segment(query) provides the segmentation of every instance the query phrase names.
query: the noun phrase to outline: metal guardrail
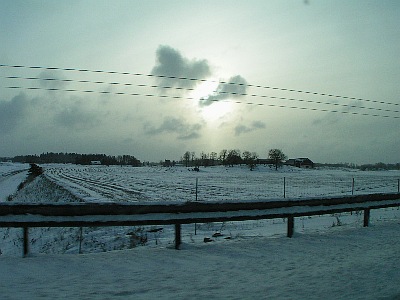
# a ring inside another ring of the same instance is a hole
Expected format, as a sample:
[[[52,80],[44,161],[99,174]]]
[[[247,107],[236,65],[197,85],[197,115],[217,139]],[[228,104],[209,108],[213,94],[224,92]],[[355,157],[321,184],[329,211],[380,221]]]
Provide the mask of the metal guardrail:
[[[278,200],[273,201],[235,202],[224,203],[216,202],[188,202],[180,204],[147,204],[86,203],[52,204],[30,204],[0,203],[0,227],[19,227],[24,229],[24,255],[28,254],[28,227],[81,227],[114,226],[161,225],[175,224],[175,248],[179,249],[181,242],[181,224],[234,221],[281,218],[288,218],[287,236],[292,238],[294,230],[294,217],[318,215],[364,210],[364,226],[368,226],[371,209],[400,206],[400,193],[392,193],[388,194],[375,194],[340,197],[312,198],[286,201]]]

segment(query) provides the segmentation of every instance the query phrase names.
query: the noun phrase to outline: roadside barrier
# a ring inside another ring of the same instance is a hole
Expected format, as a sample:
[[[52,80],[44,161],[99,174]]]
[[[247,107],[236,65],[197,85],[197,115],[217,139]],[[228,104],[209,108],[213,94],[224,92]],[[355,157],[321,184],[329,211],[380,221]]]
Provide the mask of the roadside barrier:
[[[295,200],[256,201],[234,202],[230,203],[220,202],[187,202],[180,204],[157,204],[143,205],[139,204],[93,203],[45,204],[30,204],[0,203],[0,227],[6,227],[23,228],[23,253],[25,257],[29,252],[29,227],[81,227],[114,226],[163,225],[175,225],[175,248],[179,249],[181,242],[181,225],[185,224],[266,219],[287,218],[287,236],[292,238],[294,231],[294,223],[296,217],[320,215],[356,211],[364,211],[364,228],[369,225],[370,210],[375,209],[400,206],[400,193],[390,193],[388,194],[375,194],[338,197],[324,197]]]

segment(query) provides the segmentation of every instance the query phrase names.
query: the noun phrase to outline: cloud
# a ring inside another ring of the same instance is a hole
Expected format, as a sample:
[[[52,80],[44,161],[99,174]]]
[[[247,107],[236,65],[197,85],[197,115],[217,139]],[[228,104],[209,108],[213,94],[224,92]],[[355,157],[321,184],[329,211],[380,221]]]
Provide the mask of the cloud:
[[[157,61],[151,72],[152,75],[177,77],[178,78],[156,78],[157,82],[160,86],[170,86],[180,88],[192,88],[200,82],[196,80],[189,80],[177,79],[180,77],[192,79],[203,79],[211,74],[210,67],[207,60],[199,60],[193,59],[191,60],[184,57],[182,55],[179,51],[169,46],[161,45],[156,52]]]
[[[365,113],[369,113],[374,114],[370,111],[362,110],[362,104],[358,101],[352,101],[342,105],[336,99],[331,102],[334,103],[336,107],[329,108],[333,111],[327,113],[321,117],[318,117],[313,120],[312,124],[317,126],[324,125],[331,125],[337,123],[345,118],[348,118],[349,113],[355,113],[360,114]]]
[[[161,87],[165,86],[169,86],[177,88],[188,89],[193,88],[202,81],[189,79],[204,79],[211,75],[211,69],[207,60],[199,60],[193,59],[191,60],[185,57],[177,50],[169,46],[161,45],[156,52],[157,61],[151,72],[152,75],[177,77],[175,78],[156,77],[157,84],[158,84],[164,92],[166,90]],[[236,99],[242,97],[247,91],[247,81],[240,75],[230,77],[227,81],[222,81],[217,87],[215,92],[199,100],[199,106],[209,106],[214,102],[229,99]],[[188,78],[188,80],[178,79],[179,78]]]
[[[234,130],[235,130],[235,135],[238,136],[242,134],[247,133],[260,129],[266,128],[266,124],[260,121],[253,121],[250,126],[240,125],[236,126]]]
[[[264,122],[259,121],[255,121],[252,123],[252,127],[255,129],[261,129],[266,128],[266,126]]]
[[[75,129],[88,129],[92,128],[98,124],[99,122],[98,118],[96,114],[88,111],[76,104],[66,107],[59,112],[54,115],[54,123],[60,126]]]
[[[68,84],[68,83],[62,75],[63,74],[59,71],[49,70],[45,70],[40,73],[38,77],[41,79],[40,82],[40,86],[46,89],[65,89]]]
[[[173,133],[178,134],[177,138],[180,139],[185,140],[198,138],[201,136],[198,132],[202,129],[202,125],[197,123],[195,124],[191,124],[187,123],[184,119],[180,119],[172,117],[168,117],[163,120],[163,122],[160,126],[156,127],[152,125],[146,124],[144,127],[145,132],[150,135],[156,135],[168,133]]]
[[[11,101],[0,101],[0,133],[9,133],[23,120],[27,110],[27,99],[23,94],[19,94],[11,99]]]
[[[210,105],[214,102],[224,100],[230,98],[239,98],[246,94],[247,90],[247,82],[241,75],[237,75],[232,77],[227,81],[221,82],[218,86],[215,93],[207,97],[200,99],[202,100],[198,103],[202,106],[206,106]]]

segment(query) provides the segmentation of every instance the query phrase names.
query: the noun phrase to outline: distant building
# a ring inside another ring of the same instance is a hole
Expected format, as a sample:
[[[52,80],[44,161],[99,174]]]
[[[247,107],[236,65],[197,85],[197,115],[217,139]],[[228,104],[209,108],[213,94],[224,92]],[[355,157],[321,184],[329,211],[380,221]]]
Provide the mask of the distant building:
[[[168,160],[166,159],[163,164],[164,167],[170,167],[174,164],[170,161],[172,160]]]
[[[95,161],[91,161],[91,165],[101,165],[102,164],[101,161],[97,161],[99,160]]]
[[[275,164],[273,160],[271,159],[257,159],[256,163],[259,165],[273,165]]]
[[[300,168],[314,168],[314,164],[310,159],[306,158],[297,158],[293,159],[288,159],[285,163],[285,165],[288,165]]]

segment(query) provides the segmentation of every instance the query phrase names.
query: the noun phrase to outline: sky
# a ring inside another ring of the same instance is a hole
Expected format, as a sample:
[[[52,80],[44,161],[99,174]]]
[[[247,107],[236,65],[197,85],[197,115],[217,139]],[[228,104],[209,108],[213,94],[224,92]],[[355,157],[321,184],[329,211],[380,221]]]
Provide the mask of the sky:
[[[234,1],[22,1],[0,0],[0,157],[51,152],[104,153],[110,155],[131,154],[143,161],[178,160],[187,150],[199,154],[232,149],[255,152],[263,159],[271,148],[281,149],[289,158],[307,157],[315,162],[326,163],[350,162],[358,164],[379,162],[400,163],[400,85],[400,3],[396,1],[266,1],[262,0]]]

